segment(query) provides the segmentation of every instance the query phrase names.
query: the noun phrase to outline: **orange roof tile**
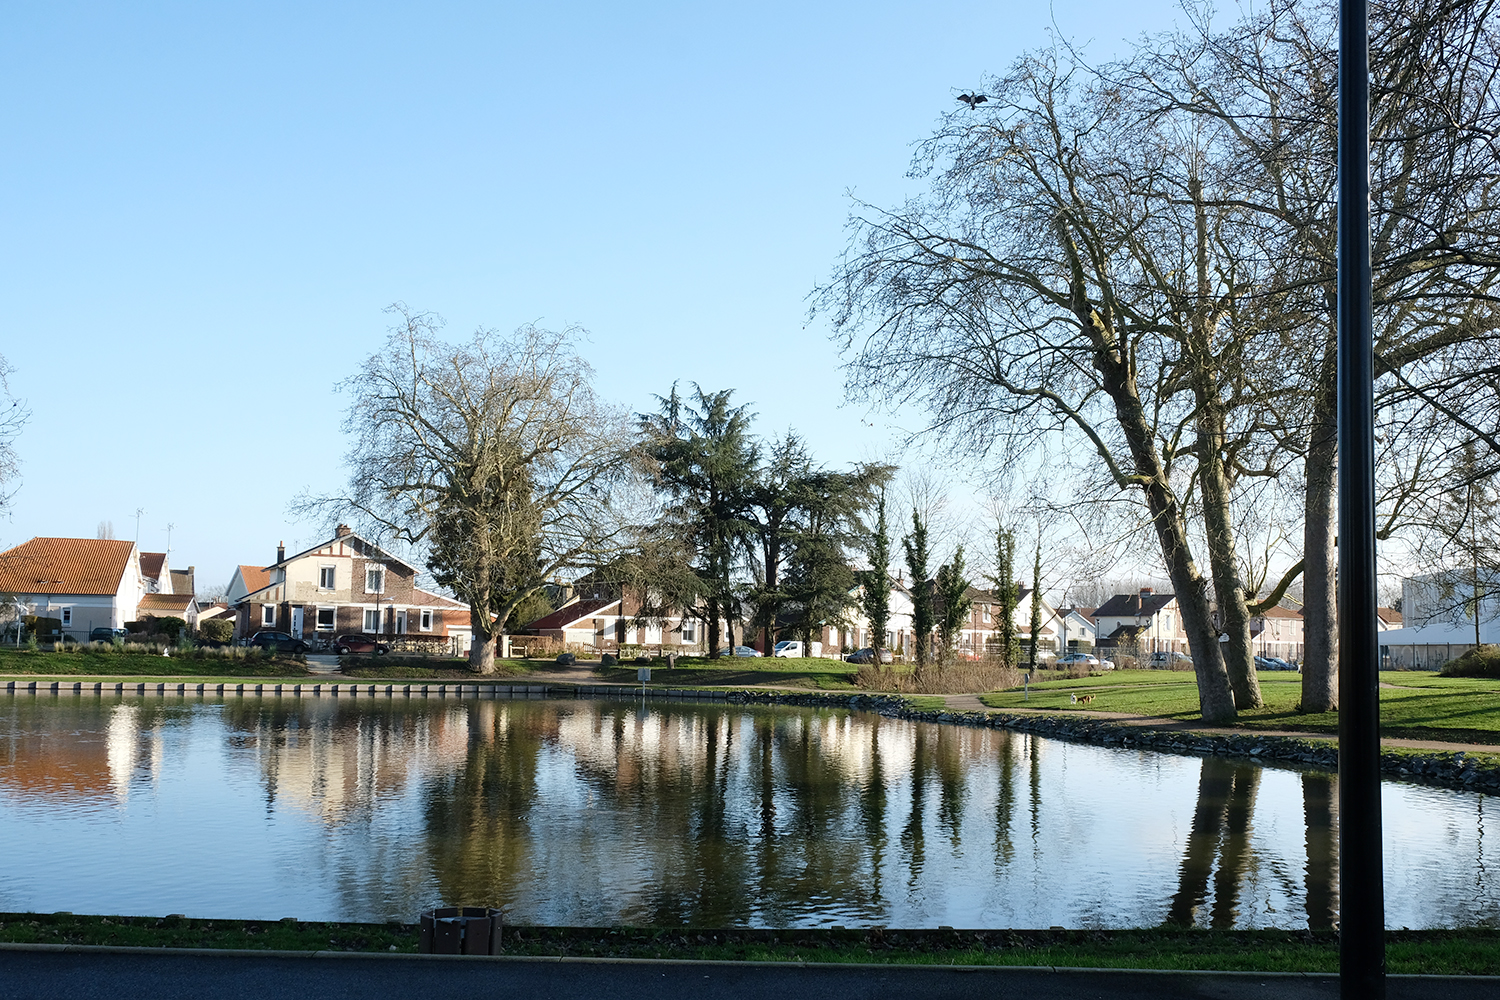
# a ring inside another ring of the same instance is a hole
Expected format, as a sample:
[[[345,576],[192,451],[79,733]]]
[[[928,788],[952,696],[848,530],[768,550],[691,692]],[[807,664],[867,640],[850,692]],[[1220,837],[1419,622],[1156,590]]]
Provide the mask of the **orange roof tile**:
[[[117,593],[134,549],[134,542],[119,540],[38,537],[0,554],[0,591],[19,594],[52,594],[113,595]]]
[[[146,552],[140,552],[141,571],[144,578],[151,579],[157,579],[161,576],[166,557],[166,553]]]
[[[249,594],[265,588],[270,582],[270,574],[268,570],[261,567],[241,564],[238,568],[243,582]]]
[[[174,594],[151,593],[142,596],[138,606],[139,612],[170,612],[179,613],[186,612],[193,599],[193,595],[187,594],[178,595]]]

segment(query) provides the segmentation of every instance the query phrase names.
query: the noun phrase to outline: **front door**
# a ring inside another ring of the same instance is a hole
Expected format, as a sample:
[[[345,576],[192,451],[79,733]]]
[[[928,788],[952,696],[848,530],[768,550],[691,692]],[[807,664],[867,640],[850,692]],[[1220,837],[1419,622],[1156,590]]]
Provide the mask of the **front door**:
[[[395,634],[405,634],[407,631],[407,612],[403,610],[396,612],[396,617]]]
[[[295,605],[292,609],[291,630],[292,637],[300,639],[303,635],[303,607]]]

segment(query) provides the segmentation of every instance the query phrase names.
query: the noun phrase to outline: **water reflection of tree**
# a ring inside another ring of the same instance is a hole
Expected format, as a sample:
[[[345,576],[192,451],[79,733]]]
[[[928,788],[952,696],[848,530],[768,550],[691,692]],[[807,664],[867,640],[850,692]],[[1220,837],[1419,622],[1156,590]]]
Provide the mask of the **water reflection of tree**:
[[[1336,780],[1327,774],[1306,771],[1301,778],[1306,836],[1305,905],[1309,929],[1319,930],[1332,928],[1337,920],[1338,908],[1337,885],[1337,851]]]
[[[1203,758],[1197,802],[1179,876],[1179,887],[1169,906],[1167,923],[1187,925],[1196,924],[1200,910],[1207,900],[1210,880],[1213,884],[1213,901],[1208,924],[1215,928],[1232,927],[1236,921],[1238,901],[1250,855],[1250,835],[1254,798],[1261,771],[1257,766],[1211,758]]]
[[[461,766],[446,774],[432,774],[424,784],[425,852],[444,904],[503,906],[513,903],[528,866],[531,845],[530,814],[538,804],[538,760],[546,738],[556,731],[556,712],[536,711],[541,707],[517,702],[513,718],[510,703],[471,703],[467,751]]]

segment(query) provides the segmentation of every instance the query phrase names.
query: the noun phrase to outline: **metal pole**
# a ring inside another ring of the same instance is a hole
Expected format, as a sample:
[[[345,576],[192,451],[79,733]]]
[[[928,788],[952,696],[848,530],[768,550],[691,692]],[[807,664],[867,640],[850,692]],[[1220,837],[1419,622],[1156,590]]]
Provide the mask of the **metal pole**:
[[[1341,0],[1338,117],[1338,275],[1337,279],[1339,496],[1338,567],[1340,891],[1340,994],[1347,1000],[1382,1000],[1385,996],[1384,905],[1379,761],[1378,642],[1375,545],[1373,361],[1369,220],[1368,19],[1366,0]]]

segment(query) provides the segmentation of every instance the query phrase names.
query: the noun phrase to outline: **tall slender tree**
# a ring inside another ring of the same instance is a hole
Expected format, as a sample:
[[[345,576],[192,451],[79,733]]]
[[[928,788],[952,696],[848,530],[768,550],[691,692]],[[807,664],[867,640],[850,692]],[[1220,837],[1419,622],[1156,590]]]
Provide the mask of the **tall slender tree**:
[[[928,548],[928,529],[919,512],[914,508],[912,512],[912,530],[903,540],[907,567],[912,579],[911,587],[913,611],[914,654],[918,671],[922,671],[929,661],[934,617],[931,583],[928,574],[928,568],[930,555]]]
[[[1041,603],[1041,541],[1039,537],[1035,553],[1032,582],[1030,630],[1029,644],[1032,669],[1036,668],[1038,661],[1038,645],[1042,622]]]
[[[964,622],[968,617],[973,603],[967,595],[971,585],[965,574],[963,545],[959,545],[950,561],[939,568],[935,582],[937,609],[937,625],[941,646],[935,658],[940,661],[947,660],[954,652]]]
[[[876,654],[874,663],[882,663],[881,653],[885,646],[887,633],[889,629],[891,584],[889,570],[891,557],[885,492],[882,488],[877,501],[874,530],[869,534],[867,556],[871,567],[861,575],[862,591],[861,605],[866,620],[872,633],[872,646]]]
[[[996,541],[996,574],[992,579],[999,604],[999,625],[1003,662],[1008,666],[1015,666],[1017,653],[1016,642],[1015,612],[1017,608],[1019,588],[1015,573],[1015,540],[1013,531],[1001,525],[997,528]]]

